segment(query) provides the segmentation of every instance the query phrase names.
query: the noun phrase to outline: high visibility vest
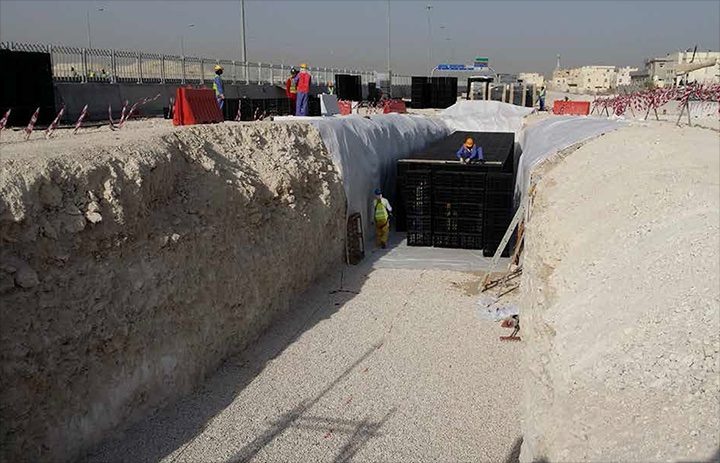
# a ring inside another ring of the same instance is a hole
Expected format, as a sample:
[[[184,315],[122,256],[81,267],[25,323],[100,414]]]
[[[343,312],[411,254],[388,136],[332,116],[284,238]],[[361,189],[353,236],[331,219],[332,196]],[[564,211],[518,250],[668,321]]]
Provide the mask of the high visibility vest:
[[[384,224],[388,219],[389,215],[387,210],[381,200],[376,200],[375,207],[375,211],[374,216],[376,224]]]
[[[216,95],[220,95],[219,94],[217,83],[217,79],[221,76],[217,76],[213,79],[213,83],[212,87]]]
[[[290,78],[289,81],[290,81],[289,90],[290,93],[297,93],[297,86],[295,82],[294,83],[293,78]]]

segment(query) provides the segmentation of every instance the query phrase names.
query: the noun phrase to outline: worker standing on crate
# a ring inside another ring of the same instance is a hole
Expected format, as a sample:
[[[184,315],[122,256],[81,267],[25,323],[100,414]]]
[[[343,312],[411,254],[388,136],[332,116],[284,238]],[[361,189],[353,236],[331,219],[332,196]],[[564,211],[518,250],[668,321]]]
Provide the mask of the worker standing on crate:
[[[456,153],[458,160],[462,163],[476,162],[480,162],[484,161],[484,158],[482,148],[476,145],[473,138],[467,137],[465,142]]]
[[[293,78],[293,82],[297,85],[297,91],[296,116],[308,116],[308,101],[311,82],[311,76],[307,69],[307,65],[303,63],[300,67],[300,72]]]
[[[213,82],[213,89],[215,92],[216,97],[219,108],[222,110],[223,108],[225,96],[224,95],[224,88],[222,78],[223,71],[223,67],[219,65],[215,65],[214,70],[216,75]]]
[[[375,197],[372,204],[373,217],[376,231],[376,241],[377,245],[384,249],[386,248],[389,237],[389,229],[390,231],[389,221],[392,210],[392,208],[388,200],[382,196],[382,192],[379,188],[374,190]]]
[[[290,76],[286,82],[286,96],[288,97],[292,114],[292,115],[296,115],[297,95],[297,85],[294,80],[298,73],[297,69],[293,67],[290,71]]]

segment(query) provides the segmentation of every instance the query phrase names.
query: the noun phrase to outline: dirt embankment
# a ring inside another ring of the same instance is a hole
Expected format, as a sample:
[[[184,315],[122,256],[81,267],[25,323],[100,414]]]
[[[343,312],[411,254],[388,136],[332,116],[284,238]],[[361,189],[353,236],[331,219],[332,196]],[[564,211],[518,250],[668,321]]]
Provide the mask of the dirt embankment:
[[[700,129],[680,129],[668,123],[630,126],[591,141],[550,168],[543,168],[527,230],[521,305],[522,337],[526,341],[522,461],[706,461],[717,451],[720,432],[720,262],[718,237],[720,220],[720,142],[716,132]]]
[[[245,347],[315,278],[343,260],[345,201],[342,185],[317,131],[307,124],[289,124],[229,124],[178,129],[162,126],[145,129],[129,127],[120,132],[98,131],[81,136],[17,143],[3,133],[0,190],[0,316],[3,324],[0,333],[0,459],[10,461],[68,460],[113,430],[188,391],[229,354]]]

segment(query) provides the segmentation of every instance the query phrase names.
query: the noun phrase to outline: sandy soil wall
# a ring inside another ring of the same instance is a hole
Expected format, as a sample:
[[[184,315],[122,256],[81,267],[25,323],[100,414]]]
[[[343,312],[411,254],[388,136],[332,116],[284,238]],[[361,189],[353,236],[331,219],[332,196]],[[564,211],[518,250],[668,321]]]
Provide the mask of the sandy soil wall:
[[[129,127],[120,132],[98,131],[81,136],[16,143],[11,132],[3,134],[0,188],[0,315],[2,322],[0,333],[0,461],[65,461],[155,407],[188,392],[228,354],[242,349],[265,329],[275,315],[288,309],[290,301],[318,276],[343,261],[345,198],[339,178],[316,130],[307,124],[227,124],[179,129],[168,127]]]
[[[680,129],[671,124],[636,124],[595,139],[564,158],[540,169],[541,177],[527,229],[521,302],[522,335],[525,346],[523,434],[521,461],[707,461],[718,451],[720,427],[720,261],[718,240],[720,220],[720,140],[716,132],[703,129]]]

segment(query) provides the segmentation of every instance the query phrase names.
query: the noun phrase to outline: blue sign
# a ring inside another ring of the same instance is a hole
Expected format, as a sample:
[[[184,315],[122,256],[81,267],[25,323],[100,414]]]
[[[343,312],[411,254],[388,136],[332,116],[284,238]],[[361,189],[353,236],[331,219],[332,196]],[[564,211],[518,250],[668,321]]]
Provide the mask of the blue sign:
[[[484,62],[475,62],[474,64],[474,68],[484,68],[488,67],[488,63]]]
[[[471,71],[475,68],[469,67],[463,64],[440,64],[438,65],[437,65],[436,69],[440,71]]]

